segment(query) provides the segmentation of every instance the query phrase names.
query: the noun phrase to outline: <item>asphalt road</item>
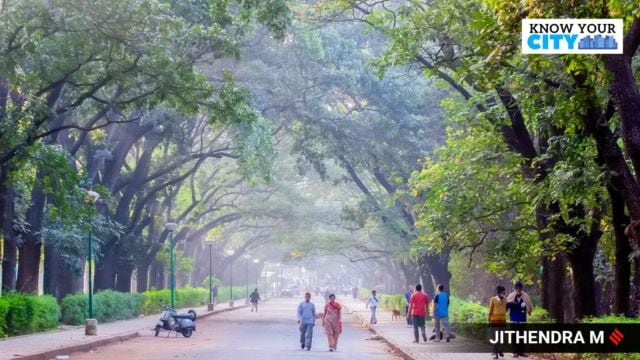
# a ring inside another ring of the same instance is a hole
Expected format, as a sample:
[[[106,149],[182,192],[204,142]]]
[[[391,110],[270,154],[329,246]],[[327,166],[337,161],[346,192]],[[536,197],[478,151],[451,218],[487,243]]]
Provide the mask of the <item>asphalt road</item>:
[[[398,359],[380,340],[368,340],[373,335],[366,329],[361,327],[351,315],[345,314],[343,318],[344,330],[339,340],[337,352],[329,352],[326,337],[318,321],[314,330],[313,348],[309,351],[300,350],[298,327],[296,323],[295,312],[298,302],[302,299],[284,299],[274,298],[260,305],[259,312],[253,313],[247,308],[219,314],[197,321],[197,330],[191,338],[175,337],[173,332],[169,338],[165,331],[155,338],[151,329],[154,324],[150,324],[148,333],[128,341],[103,347],[88,353],[79,353],[71,354],[70,358],[74,360],[127,359],[212,359],[220,360],[233,359],[276,359],[280,360],[309,358],[354,359],[373,360]],[[321,312],[321,306],[316,302],[317,309]]]

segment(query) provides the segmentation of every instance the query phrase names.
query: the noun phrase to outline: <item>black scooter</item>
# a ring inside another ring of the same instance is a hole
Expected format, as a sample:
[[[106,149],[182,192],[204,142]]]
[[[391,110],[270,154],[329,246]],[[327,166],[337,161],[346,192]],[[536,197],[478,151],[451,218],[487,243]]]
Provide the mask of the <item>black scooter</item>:
[[[176,310],[166,305],[165,304],[164,309],[158,322],[155,327],[155,336],[158,336],[161,330],[169,331],[168,337],[171,331],[182,334],[185,338],[189,338],[196,329],[195,323],[196,317],[196,312],[193,310],[189,310],[187,314],[177,314]]]

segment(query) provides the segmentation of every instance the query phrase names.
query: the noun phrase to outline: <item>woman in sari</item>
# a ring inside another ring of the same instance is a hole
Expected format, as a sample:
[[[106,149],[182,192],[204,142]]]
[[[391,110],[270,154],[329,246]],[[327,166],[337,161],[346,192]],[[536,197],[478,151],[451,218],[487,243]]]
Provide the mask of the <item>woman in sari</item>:
[[[328,339],[329,351],[336,351],[338,338],[342,331],[341,310],[341,305],[335,301],[335,294],[329,294],[329,301],[325,305],[323,317],[323,326]]]

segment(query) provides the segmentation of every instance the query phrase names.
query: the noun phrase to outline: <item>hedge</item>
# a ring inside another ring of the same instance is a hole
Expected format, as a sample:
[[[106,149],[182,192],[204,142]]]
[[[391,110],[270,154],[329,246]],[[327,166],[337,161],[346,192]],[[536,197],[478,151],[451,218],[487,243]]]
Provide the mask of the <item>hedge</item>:
[[[152,290],[142,293],[123,293],[110,290],[101,291],[95,294],[93,300],[94,317],[101,323],[132,318],[142,314],[147,315],[160,313],[164,305],[170,304],[170,290],[164,289],[162,290]],[[79,325],[85,322],[87,311],[87,294],[71,294],[62,299],[62,322],[71,325]],[[186,288],[176,289],[174,295],[174,304],[176,308],[194,307],[206,304],[209,299],[209,289],[184,287]],[[218,294],[218,303],[228,301],[229,287],[220,287]],[[244,299],[246,287],[234,287],[234,299]]]
[[[57,303],[55,298],[49,295],[39,296],[16,293],[11,293],[0,298],[0,337],[19,335],[45,330],[57,327],[60,315],[60,308]]]

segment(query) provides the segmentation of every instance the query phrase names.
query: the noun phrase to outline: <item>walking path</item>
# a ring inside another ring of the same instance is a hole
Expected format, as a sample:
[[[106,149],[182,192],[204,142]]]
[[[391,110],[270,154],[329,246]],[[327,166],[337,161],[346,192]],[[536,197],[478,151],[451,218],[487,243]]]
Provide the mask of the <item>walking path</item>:
[[[59,355],[66,355],[73,352],[85,351],[114,342],[127,340],[140,335],[140,333],[147,332],[151,333],[160,316],[159,313],[154,315],[141,316],[135,319],[118,321],[109,323],[98,324],[98,334],[94,336],[86,336],[84,326],[64,327],[67,328],[48,332],[13,337],[0,340],[0,359],[22,359],[33,360],[38,359],[47,360],[54,359]],[[218,313],[248,307],[244,304],[229,308],[228,303],[216,305],[215,311],[207,311],[207,306],[178,309],[179,314],[192,309],[196,310],[198,318],[206,317]],[[160,336],[166,336],[166,332],[162,332]],[[241,300],[237,300],[236,305]]]
[[[351,312],[370,328],[370,330],[379,336],[406,359],[425,360],[468,360],[491,359],[491,353],[476,353],[464,352],[471,347],[475,347],[480,343],[475,340],[459,336],[449,342],[439,342],[429,341],[425,344],[420,338],[420,343],[413,343],[413,329],[407,326],[405,315],[401,315],[400,319],[392,320],[392,312],[378,308],[377,313],[377,323],[373,325],[369,324],[370,314],[370,310],[365,308],[365,304],[350,297],[341,297],[338,301],[346,306],[347,310]],[[428,338],[432,334],[433,326],[433,321],[427,323],[427,334]],[[506,357],[510,357],[509,353]]]

